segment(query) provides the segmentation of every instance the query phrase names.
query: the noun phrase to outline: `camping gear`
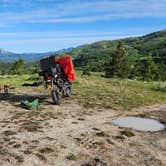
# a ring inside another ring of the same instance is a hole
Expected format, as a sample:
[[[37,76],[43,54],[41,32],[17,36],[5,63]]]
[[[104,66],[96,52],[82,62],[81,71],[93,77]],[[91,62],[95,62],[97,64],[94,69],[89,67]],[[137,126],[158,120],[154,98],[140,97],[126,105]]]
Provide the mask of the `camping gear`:
[[[21,101],[21,105],[20,103],[21,107],[28,109],[38,110],[37,109],[39,104],[39,100],[37,99],[36,99],[31,102],[27,100],[25,100]]]
[[[52,100],[53,98],[54,103],[59,105],[62,101],[62,98],[71,96],[72,92],[72,82],[73,82],[75,78],[74,67],[73,65],[71,56],[66,56],[58,58],[57,58],[54,56],[49,56],[51,57],[47,57],[40,60],[40,63],[42,71],[38,74],[44,78],[45,86],[47,88],[51,90]]]
[[[75,79],[74,66],[73,68],[72,58],[69,56],[64,56],[66,57],[59,58],[55,58],[55,61],[60,64],[64,71],[67,76],[68,80],[71,82],[73,82]]]

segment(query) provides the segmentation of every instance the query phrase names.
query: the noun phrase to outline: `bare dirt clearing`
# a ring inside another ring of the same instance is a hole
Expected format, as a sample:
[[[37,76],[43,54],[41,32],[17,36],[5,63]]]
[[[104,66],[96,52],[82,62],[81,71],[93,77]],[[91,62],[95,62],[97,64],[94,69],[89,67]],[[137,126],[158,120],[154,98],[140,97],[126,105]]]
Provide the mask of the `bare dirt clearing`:
[[[10,165],[33,166],[91,166],[107,166],[134,165],[132,166],[152,165],[156,166],[161,165],[166,166],[166,131],[153,133],[147,132],[140,132],[132,131],[132,135],[125,135],[126,129],[120,128],[111,124],[111,120],[119,116],[132,115],[157,119],[166,124],[166,104],[149,106],[131,110],[130,112],[115,111],[110,109],[98,108],[85,108],[76,101],[70,100],[65,101],[61,106],[52,105],[50,98],[46,95],[36,92],[33,88],[28,91],[25,89],[17,90],[17,95],[1,96],[0,97],[0,165],[6,166]],[[40,106],[38,111],[27,110],[19,107],[19,101],[24,98],[33,98],[39,97],[40,102]],[[27,93],[31,93],[30,97]]]

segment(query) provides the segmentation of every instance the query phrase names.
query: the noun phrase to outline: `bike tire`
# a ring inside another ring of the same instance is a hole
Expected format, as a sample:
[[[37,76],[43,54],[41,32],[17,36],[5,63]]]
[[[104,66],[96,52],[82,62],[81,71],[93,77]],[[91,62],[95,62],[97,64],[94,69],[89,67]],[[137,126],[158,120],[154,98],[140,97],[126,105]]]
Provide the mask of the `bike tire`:
[[[67,89],[66,87],[65,94],[66,97],[71,97],[72,93],[72,89],[73,88],[69,87]]]
[[[61,104],[62,100],[62,96],[57,90],[53,89],[51,92],[52,99],[54,103],[54,104],[59,105]]]

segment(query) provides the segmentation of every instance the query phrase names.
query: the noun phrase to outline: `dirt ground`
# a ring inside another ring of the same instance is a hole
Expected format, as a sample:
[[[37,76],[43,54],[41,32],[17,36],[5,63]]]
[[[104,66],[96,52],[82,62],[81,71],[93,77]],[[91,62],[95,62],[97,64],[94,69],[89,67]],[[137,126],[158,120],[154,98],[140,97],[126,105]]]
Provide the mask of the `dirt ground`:
[[[85,108],[79,103],[73,99],[69,99],[63,102],[62,106],[56,106],[51,103],[50,97],[40,93],[35,92],[35,90],[28,91],[26,89],[22,90],[17,90],[17,94],[12,94],[8,96],[0,95],[0,165],[3,166],[60,166],[166,166],[166,131],[157,132],[153,133],[132,131],[132,135],[127,136],[121,133],[127,129],[125,129],[112,125],[111,120],[117,117],[127,115],[132,115],[144,117],[150,117],[161,121],[166,124],[166,104],[160,105],[155,105],[134,109],[129,112],[124,112],[100,108]],[[39,111],[28,110],[21,108],[19,105],[20,100],[33,98],[38,97],[40,101]]]

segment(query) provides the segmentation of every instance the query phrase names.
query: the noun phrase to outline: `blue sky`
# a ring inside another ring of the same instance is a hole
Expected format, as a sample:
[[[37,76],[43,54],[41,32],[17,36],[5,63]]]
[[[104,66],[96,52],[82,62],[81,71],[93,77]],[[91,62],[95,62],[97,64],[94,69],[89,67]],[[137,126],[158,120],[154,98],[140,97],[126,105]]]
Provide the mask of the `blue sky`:
[[[166,0],[0,0],[0,48],[19,53],[24,52],[44,52],[57,50],[65,48],[72,47],[101,40],[109,40],[142,35],[156,31],[166,29]]]

